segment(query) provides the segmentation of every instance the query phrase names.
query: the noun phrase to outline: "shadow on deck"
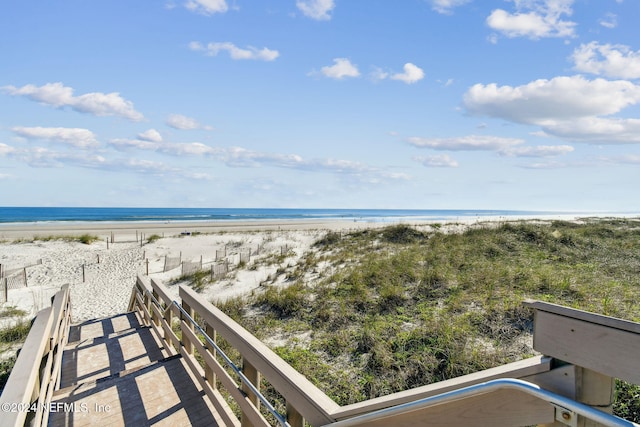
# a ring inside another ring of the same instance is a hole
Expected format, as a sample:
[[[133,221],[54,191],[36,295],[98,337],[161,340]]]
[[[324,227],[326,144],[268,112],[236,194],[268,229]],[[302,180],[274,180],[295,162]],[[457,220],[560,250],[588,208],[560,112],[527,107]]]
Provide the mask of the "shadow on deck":
[[[203,425],[212,426],[219,425],[209,399],[195,380],[179,355],[170,356],[150,328],[141,324],[136,314],[132,312],[102,319],[94,320],[71,326],[69,334],[69,342],[63,352],[60,390],[54,391],[49,426],[118,425],[152,426],[160,425]]]

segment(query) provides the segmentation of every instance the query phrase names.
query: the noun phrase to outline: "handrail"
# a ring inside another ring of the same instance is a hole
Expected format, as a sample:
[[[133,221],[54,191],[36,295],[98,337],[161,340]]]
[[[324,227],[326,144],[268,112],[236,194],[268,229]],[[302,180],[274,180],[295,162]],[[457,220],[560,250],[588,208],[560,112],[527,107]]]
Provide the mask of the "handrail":
[[[174,300],[172,304],[178,307],[180,311],[203,336],[205,339],[225,361],[240,378],[240,379],[251,391],[266,407],[269,412],[275,417],[279,424],[285,427],[290,427],[290,426],[285,417],[276,410],[273,406],[245,375],[221,349],[186,311]],[[157,302],[158,301],[153,298]]]
[[[246,377],[242,371],[211,338],[184,308],[174,299],[164,308],[152,292],[147,289],[143,289],[143,294],[149,297],[162,313],[165,314],[171,309],[171,306],[175,306],[182,314],[198,331],[223,359],[232,370],[238,375],[240,379],[260,401],[279,423],[282,427],[290,427],[290,425],[282,414],[279,413],[250,380]]]
[[[460,399],[467,398],[503,389],[513,389],[521,391],[546,401],[551,404],[573,412],[603,425],[613,427],[640,427],[640,425],[601,411],[563,396],[551,392],[529,382],[517,379],[497,379],[430,397],[369,413],[330,424],[333,427],[346,427],[359,426],[386,418],[392,417]]]
[[[69,288],[66,284],[55,295],[51,306],[38,312],[20,352],[0,398],[0,403],[3,415],[0,419],[0,426],[21,426],[28,422],[36,426],[47,424],[48,416],[48,407],[54,390],[58,385],[63,348],[66,343],[70,319],[69,306]]]

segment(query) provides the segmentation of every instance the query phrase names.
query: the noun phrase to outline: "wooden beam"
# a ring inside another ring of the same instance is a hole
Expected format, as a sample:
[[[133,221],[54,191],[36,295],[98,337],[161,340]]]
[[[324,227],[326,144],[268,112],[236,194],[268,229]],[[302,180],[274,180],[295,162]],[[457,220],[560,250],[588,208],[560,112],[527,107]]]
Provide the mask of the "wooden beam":
[[[500,390],[492,392],[420,409],[391,417],[369,420],[360,425],[370,427],[384,427],[388,426],[401,427],[412,427],[420,425],[429,426],[453,427],[458,426],[476,426],[509,427],[519,425],[533,425],[553,422],[555,415],[554,407],[550,404],[530,395],[517,390]]]
[[[540,310],[536,310],[534,329],[534,349],[544,354],[600,373],[608,376],[617,378],[640,385],[640,365],[638,357],[640,353],[640,333],[592,322]]]

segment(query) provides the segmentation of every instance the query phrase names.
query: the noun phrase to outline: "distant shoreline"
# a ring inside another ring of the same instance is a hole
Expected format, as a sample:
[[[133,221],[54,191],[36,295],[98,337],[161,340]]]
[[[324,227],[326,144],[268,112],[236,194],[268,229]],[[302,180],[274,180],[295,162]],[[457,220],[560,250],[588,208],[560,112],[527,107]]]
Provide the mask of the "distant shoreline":
[[[387,218],[383,221],[333,218],[317,219],[272,219],[250,220],[212,220],[154,221],[66,221],[18,223],[0,223],[0,239],[18,239],[53,236],[76,236],[84,234],[96,235],[101,238],[110,237],[112,232],[116,235],[126,235],[127,240],[142,233],[148,237],[154,234],[165,236],[179,235],[185,233],[209,233],[281,230],[300,230],[323,229],[334,231],[388,226],[396,224],[425,225],[436,223],[453,223],[468,224],[482,222],[533,220],[573,220],[590,217],[627,217],[638,216],[638,214],[601,214],[567,214],[507,216],[485,216],[452,218],[443,220],[406,217]]]

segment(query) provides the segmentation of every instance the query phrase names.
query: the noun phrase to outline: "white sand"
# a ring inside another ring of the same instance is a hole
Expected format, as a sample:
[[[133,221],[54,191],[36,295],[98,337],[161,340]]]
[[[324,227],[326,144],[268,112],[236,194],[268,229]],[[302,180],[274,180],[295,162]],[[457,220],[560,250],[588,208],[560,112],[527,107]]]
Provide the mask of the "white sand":
[[[232,267],[231,273],[202,290],[202,295],[208,300],[220,300],[258,290],[263,282],[271,279],[278,268],[292,269],[305,253],[311,250],[312,244],[330,230],[349,230],[390,225],[382,222],[373,223],[334,221],[274,221],[270,222],[224,223],[96,223],[53,225],[10,225],[0,227],[0,263],[8,270],[43,262],[26,268],[28,288],[10,289],[8,302],[1,304],[0,308],[13,306],[25,311],[29,317],[50,304],[51,297],[65,284],[71,285],[72,314],[74,322],[125,312],[137,274],[146,273],[148,259],[149,275],[168,285],[177,300],[179,286],[169,283],[181,274],[181,267],[163,273],[165,256],[174,257],[182,256],[184,261],[199,261],[201,256],[205,268],[210,269],[218,250],[227,249],[227,259]],[[101,240],[89,245],[58,240],[13,243],[18,238],[29,240],[35,236],[78,235],[87,233],[99,236]],[[492,220],[496,223],[503,222],[505,218],[482,218],[450,222],[439,230],[457,232],[477,223]],[[232,268],[238,263],[240,251],[254,251],[261,246],[260,255],[254,255],[244,269]],[[166,236],[154,242],[141,245],[135,238],[144,234],[147,238],[153,234]],[[281,248],[286,245],[291,249],[283,262],[265,261],[280,254]],[[184,235],[180,233],[197,231],[204,234]],[[12,319],[0,319],[0,328],[4,325]],[[114,232],[115,243],[106,244]],[[284,275],[280,275],[279,284],[284,284]],[[423,222],[421,226],[428,230],[431,226]],[[84,283],[82,279],[83,264],[85,277]]]
[[[104,224],[90,224],[57,226],[10,226],[0,228],[0,262],[7,271],[26,266],[28,288],[9,289],[7,302],[0,307],[15,307],[25,311],[28,317],[34,316],[37,311],[50,305],[51,298],[65,283],[71,286],[72,315],[75,322],[112,315],[126,311],[136,276],[147,272],[147,259],[149,276],[167,284],[174,296],[178,299],[178,284],[169,284],[182,273],[179,267],[163,273],[165,256],[180,257],[185,261],[202,261],[204,268],[210,269],[216,258],[216,251],[226,251],[231,272],[224,278],[205,288],[201,294],[208,300],[220,300],[254,291],[280,267],[294,266],[303,254],[310,250],[312,244],[330,230],[379,226],[385,224],[340,222],[273,222],[269,223],[215,224],[192,223],[180,224],[117,224],[113,231],[116,242],[107,244],[111,237],[111,229]],[[91,244],[54,240],[28,242],[36,236],[65,236],[85,234],[99,235],[100,240]],[[252,256],[245,269],[236,269],[240,252],[256,252],[260,246],[260,253]],[[259,261],[280,254],[284,245],[290,249],[285,260],[280,263]],[[136,240],[136,232],[138,237],[155,234],[167,236],[142,245]],[[0,323],[0,327],[13,320],[4,318]],[[192,235],[182,235],[186,231]]]

